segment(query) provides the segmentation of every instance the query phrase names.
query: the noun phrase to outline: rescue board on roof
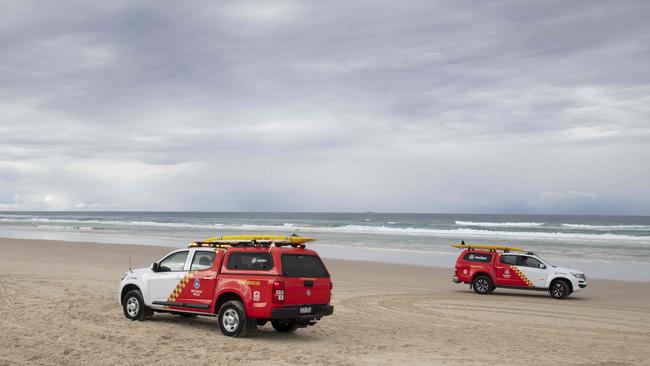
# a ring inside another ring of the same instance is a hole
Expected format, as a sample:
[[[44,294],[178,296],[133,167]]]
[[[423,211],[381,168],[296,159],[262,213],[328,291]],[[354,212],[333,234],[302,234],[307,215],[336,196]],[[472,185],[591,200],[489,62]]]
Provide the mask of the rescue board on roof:
[[[294,244],[306,244],[304,243],[315,241],[315,238],[304,237],[295,235],[290,236],[274,235],[264,235],[259,234],[255,235],[235,235],[214,237],[208,238],[202,241],[204,243],[235,243],[252,241],[265,242],[287,243]]]
[[[492,245],[472,244],[464,244],[455,244],[451,246],[459,249],[473,249],[492,250],[497,251],[495,250],[506,251],[526,252],[528,251],[520,248],[505,246]]]

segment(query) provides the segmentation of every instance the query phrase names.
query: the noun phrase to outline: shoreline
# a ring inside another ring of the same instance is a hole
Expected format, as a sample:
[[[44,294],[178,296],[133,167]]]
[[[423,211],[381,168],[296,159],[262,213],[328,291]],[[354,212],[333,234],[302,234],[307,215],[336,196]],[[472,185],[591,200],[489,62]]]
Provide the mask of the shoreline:
[[[399,248],[382,248],[355,246],[348,246],[340,244],[329,244],[318,241],[314,243],[310,243],[310,247],[316,249],[322,257],[333,259],[387,263],[420,266],[431,268],[446,269],[451,273],[459,252],[445,252],[414,250]],[[594,279],[633,282],[650,282],[650,263],[638,262],[616,262],[588,259],[574,259],[547,257],[542,254],[543,258],[558,266],[572,268],[585,272],[589,280]],[[106,236],[97,236],[93,237],[80,233],[76,235],[44,233],[35,236],[33,232],[0,231],[0,240],[51,241],[79,243],[90,243],[112,245],[142,245],[147,247],[182,248],[185,244],[176,239],[168,239],[127,236],[120,237]]]

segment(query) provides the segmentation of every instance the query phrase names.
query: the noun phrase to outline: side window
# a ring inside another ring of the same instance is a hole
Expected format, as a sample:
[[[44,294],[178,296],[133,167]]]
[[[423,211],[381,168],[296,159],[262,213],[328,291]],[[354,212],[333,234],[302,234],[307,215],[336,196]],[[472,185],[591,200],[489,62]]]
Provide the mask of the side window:
[[[270,270],[273,266],[273,260],[271,254],[267,252],[254,253],[246,252],[234,252],[230,254],[227,265],[227,269],[252,270]]]
[[[466,261],[484,263],[489,263],[491,260],[491,254],[479,253],[474,253],[470,252],[466,254],[465,254],[464,258]]]
[[[211,268],[214,261],[215,256],[215,252],[211,251],[196,251],[192,261],[190,270],[193,271],[203,270]]]
[[[183,271],[185,262],[187,258],[188,251],[183,251],[181,252],[177,252],[170,255],[164,259],[159,263],[159,267],[161,271]]]
[[[531,257],[524,256],[520,256],[519,258],[518,265],[528,267],[537,268],[541,268],[541,262],[535,258]]]
[[[517,257],[519,256],[511,255],[501,255],[500,258],[501,263],[511,265],[517,265]]]

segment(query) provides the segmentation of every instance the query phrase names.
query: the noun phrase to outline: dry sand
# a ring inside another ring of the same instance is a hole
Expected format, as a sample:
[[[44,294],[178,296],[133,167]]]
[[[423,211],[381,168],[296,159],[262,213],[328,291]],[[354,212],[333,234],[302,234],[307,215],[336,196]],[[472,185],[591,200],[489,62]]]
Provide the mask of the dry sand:
[[[497,290],[493,295],[480,296],[469,291],[467,285],[455,285],[450,282],[451,271],[446,269],[364,262],[325,260],[333,276],[335,314],[314,326],[289,335],[275,333],[269,325],[259,329],[256,337],[243,339],[228,338],[219,333],[215,318],[203,317],[192,319],[157,314],[153,319],[142,322],[127,321],[116,299],[120,276],[128,267],[128,256],[136,267],[147,266],[171,249],[161,247],[0,239],[0,365],[28,364],[73,365],[153,364],[158,365],[280,365],[284,364],[367,365],[387,364],[504,365],[650,365],[650,283],[592,280],[588,288],[564,301],[553,300],[544,293]]]

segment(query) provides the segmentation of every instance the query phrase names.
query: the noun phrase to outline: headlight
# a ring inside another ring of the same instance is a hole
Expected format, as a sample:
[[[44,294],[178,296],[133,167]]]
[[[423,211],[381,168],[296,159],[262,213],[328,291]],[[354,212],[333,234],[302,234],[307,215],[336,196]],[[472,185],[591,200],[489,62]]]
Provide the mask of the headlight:
[[[586,278],[586,277],[584,273],[572,272],[570,273],[575,277],[579,279],[585,280]]]

